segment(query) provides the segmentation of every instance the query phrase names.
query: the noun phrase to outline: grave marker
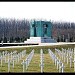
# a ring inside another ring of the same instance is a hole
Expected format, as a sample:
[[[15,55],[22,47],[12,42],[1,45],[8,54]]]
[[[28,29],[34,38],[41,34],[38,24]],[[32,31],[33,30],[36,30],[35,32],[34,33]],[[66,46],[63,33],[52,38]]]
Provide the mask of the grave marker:
[[[2,56],[0,57],[1,61],[1,68],[2,66],[3,56],[2,58]]]
[[[43,71],[44,64],[43,63],[44,59],[43,54],[43,50],[41,48],[40,53],[41,54],[40,57],[41,61],[39,62],[41,62],[40,67],[41,65],[41,74]]]
[[[23,71],[24,73],[25,69],[26,62],[24,62],[24,59],[22,63],[21,63],[23,66]]]
[[[75,70],[75,47],[74,49],[74,72]]]
[[[8,59],[8,73],[10,70],[10,59]]]
[[[34,50],[31,51],[31,52],[27,57],[25,61],[26,63],[26,70],[27,70],[30,62],[34,54]]]

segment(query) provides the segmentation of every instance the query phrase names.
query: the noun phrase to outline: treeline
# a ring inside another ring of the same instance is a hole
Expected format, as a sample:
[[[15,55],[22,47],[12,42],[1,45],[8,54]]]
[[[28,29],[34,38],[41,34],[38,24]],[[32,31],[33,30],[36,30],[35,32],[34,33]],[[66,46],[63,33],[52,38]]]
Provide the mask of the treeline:
[[[25,19],[20,20],[16,19],[11,19],[1,18],[0,21],[0,43],[1,41],[6,42],[22,42],[26,40],[29,36],[29,21]]]
[[[23,42],[28,38],[30,37],[30,21],[26,19],[18,20],[20,19],[12,19],[0,18],[0,42],[6,42],[4,43],[9,42]],[[52,22],[52,38],[53,38],[59,42],[68,42],[66,41],[71,42],[75,42],[75,23],[63,22]]]
[[[59,42],[75,42],[75,23],[65,22],[52,22],[53,30],[52,29],[53,38],[57,40]]]

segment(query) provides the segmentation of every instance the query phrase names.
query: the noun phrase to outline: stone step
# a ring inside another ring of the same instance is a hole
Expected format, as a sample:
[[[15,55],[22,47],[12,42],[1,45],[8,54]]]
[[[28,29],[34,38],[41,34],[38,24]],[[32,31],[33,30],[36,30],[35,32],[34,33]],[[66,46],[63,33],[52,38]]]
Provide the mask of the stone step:
[[[49,37],[29,37],[31,38],[26,40],[28,41],[25,41],[25,43],[56,43],[56,40],[52,39]]]

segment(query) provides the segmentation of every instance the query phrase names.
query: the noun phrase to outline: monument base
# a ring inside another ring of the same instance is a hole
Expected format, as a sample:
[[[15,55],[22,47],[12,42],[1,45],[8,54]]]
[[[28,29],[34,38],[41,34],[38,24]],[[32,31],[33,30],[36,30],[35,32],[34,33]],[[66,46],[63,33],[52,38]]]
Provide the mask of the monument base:
[[[30,39],[26,39],[28,40],[23,42],[25,43],[56,43],[56,40],[52,39],[50,38],[52,37],[30,37]]]

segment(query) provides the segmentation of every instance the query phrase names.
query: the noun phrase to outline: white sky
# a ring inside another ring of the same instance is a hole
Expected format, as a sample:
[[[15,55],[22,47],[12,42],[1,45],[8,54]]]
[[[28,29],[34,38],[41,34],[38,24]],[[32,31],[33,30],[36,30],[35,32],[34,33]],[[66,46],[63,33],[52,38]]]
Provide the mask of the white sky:
[[[0,2],[0,17],[3,18],[16,18],[20,19],[24,18],[29,19],[35,19],[33,18],[38,19],[44,19],[58,21],[62,21],[75,22],[75,2]]]

